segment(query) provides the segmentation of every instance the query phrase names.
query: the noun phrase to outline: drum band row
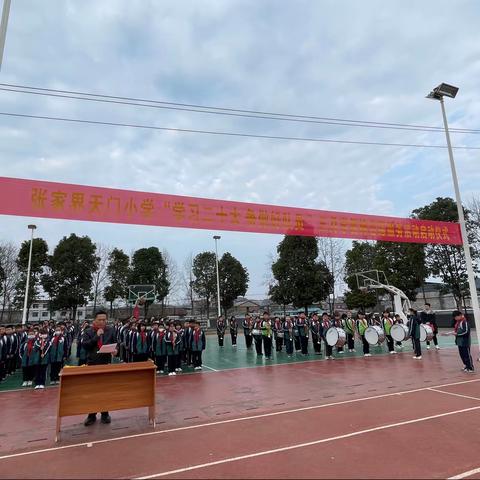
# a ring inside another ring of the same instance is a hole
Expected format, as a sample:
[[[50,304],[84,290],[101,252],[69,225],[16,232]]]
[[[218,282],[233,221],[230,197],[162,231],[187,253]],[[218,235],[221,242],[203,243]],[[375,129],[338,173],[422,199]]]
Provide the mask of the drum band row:
[[[337,327],[330,327],[327,331],[325,336],[326,342],[329,346],[336,347],[342,347],[345,345],[347,336],[344,329]],[[377,345],[383,343],[386,337],[385,332],[380,326],[369,326],[365,331],[365,340],[371,345]],[[391,337],[397,342],[402,342],[407,340],[410,338],[409,329],[405,324],[396,324],[391,327]],[[420,327],[420,341],[424,342],[433,340],[434,334],[431,326],[423,323]]]

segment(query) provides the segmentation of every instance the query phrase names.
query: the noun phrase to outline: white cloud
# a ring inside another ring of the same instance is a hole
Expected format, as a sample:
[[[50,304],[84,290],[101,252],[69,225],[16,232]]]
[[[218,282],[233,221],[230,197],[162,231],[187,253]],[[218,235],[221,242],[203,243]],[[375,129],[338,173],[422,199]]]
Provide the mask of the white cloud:
[[[476,1],[458,1],[454,10],[448,1],[380,1],[313,1],[283,2],[280,9],[276,1],[185,1],[181,2],[50,0],[48,10],[41,3],[26,1],[13,3],[1,79],[5,82],[181,102],[388,122],[441,125],[440,106],[423,98],[441,80],[460,85],[459,97],[446,105],[454,127],[477,127],[480,113],[478,42],[480,7]],[[437,196],[452,195],[447,151],[437,150],[260,140],[48,122],[2,117],[0,125],[0,164],[3,175],[293,206],[404,216],[419,204],[429,203]],[[266,121],[66,100],[0,92],[1,110],[132,123],[280,135],[404,143],[445,143],[443,134]],[[73,231],[129,250],[150,244],[168,249],[180,265],[187,253],[213,247],[210,232],[40,220],[38,232],[53,244],[63,235]],[[221,244],[244,262],[251,272],[251,293],[264,292],[263,275],[268,252],[273,252],[280,237],[223,232]],[[456,151],[461,188],[467,193],[477,193],[480,176],[477,151]],[[2,237],[19,241],[25,238],[27,219],[0,218]],[[479,145],[478,136],[454,134],[455,144]]]

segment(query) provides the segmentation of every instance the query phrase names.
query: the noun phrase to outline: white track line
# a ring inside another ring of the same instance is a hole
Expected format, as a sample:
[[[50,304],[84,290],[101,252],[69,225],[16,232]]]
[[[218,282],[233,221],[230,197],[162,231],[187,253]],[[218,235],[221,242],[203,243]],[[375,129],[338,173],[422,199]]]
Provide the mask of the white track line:
[[[444,394],[458,397],[475,400],[480,401],[480,398],[466,395],[454,393],[436,389],[437,388],[429,388],[430,391],[432,391]]]
[[[480,379],[474,379],[446,384],[437,385],[409,390],[353,399],[342,401],[299,408],[249,416],[223,420],[207,423],[174,428],[165,430],[141,433],[101,440],[48,448],[0,456],[0,460],[55,451],[87,446],[92,446],[96,444],[100,444],[130,439],[170,433],[181,431],[203,428],[225,424],[234,423],[287,414],[331,407],[395,396],[399,396],[412,393],[427,391],[431,388],[438,388],[480,382]]]
[[[451,477],[447,480],[458,480],[463,479],[476,474],[479,473],[480,473],[480,468],[478,468],[471,470]]]
[[[386,425],[358,431],[347,434],[326,438],[309,442],[253,453],[240,456],[227,458],[220,460],[191,466],[169,471],[160,472],[156,474],[146,476],[138,477],[134,480],[146,480],[190,471],[238,461],[272,454],[302,448],[349,438],[369,433],[417,423],[444,417],[473,411],[480,410],[480,406],[457,410],[435,415],[415,419]]]

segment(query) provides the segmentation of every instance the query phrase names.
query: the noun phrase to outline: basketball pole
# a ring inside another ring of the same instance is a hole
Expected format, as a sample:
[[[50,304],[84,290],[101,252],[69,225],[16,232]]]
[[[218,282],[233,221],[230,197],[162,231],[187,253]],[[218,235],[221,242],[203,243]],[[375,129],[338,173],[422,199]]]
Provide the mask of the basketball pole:
[[[466,227],[462,201],[458,181],[456,169],[450,137],[448,124],[444,102],[444,96],[439,94],[435,99],[440,101],[447,144],[452,177],[455,192],[456,202],[464,252],[465,256],[470,294],[476,332],[478,343],[480,349],[480,308],[476,286],[475,277]]]
[[[5,47],[7,28],[10,10],[11,0],[3,0],[2,16],[0,26],[0,72],[2,66],[3,60],[3,56]]]
[[[219,269],[218,253],[217,242],[221,237],[217,235],[213,237],[215,241],[215,247],[216,265],[217,295],[217,301],[218,317],[222,316],[221,315],[221,311],[220,290]]]

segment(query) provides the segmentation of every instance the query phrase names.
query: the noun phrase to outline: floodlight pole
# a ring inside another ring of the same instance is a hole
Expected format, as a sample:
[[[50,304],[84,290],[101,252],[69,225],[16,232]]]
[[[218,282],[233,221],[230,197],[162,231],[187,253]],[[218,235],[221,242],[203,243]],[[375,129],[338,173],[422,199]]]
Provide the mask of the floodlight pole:
[[[5,45],[7,29],[8,22],[11,2],[11,0],[4,0],[3,3],[2,14],[0,26],[0,71],[2,64],[3,56]]]
[[[31,266],[32,257],[33,243],[34,231],[37,227],[34,225],[29,225],[28,227],[31,231],[31,237],[29,250],[29,254],[27,272],[25,292],[24,299],[24,303],[22,315],[22,325],[25,325],[27,320],[27,312],[28,298],[30,278]]]
[[[478,343],[479,348],[480,346],[480,308],[475,281],[475,277],[469,242],[468,239],[464,214],[459,186],[450,138],[449,131],[443,95],[438,98],[440,102],[447,143],[451,170],[455,193],[459,221],[460,225],[466,264],[471,301]]]
[[[221,315],[221,311],[220,290],[219,268],[217,242],[221,237],[217,235],[214,236],[215,244],[216,265],[216,270],[217,290],[217,301],[218,317],[222,316]]]

